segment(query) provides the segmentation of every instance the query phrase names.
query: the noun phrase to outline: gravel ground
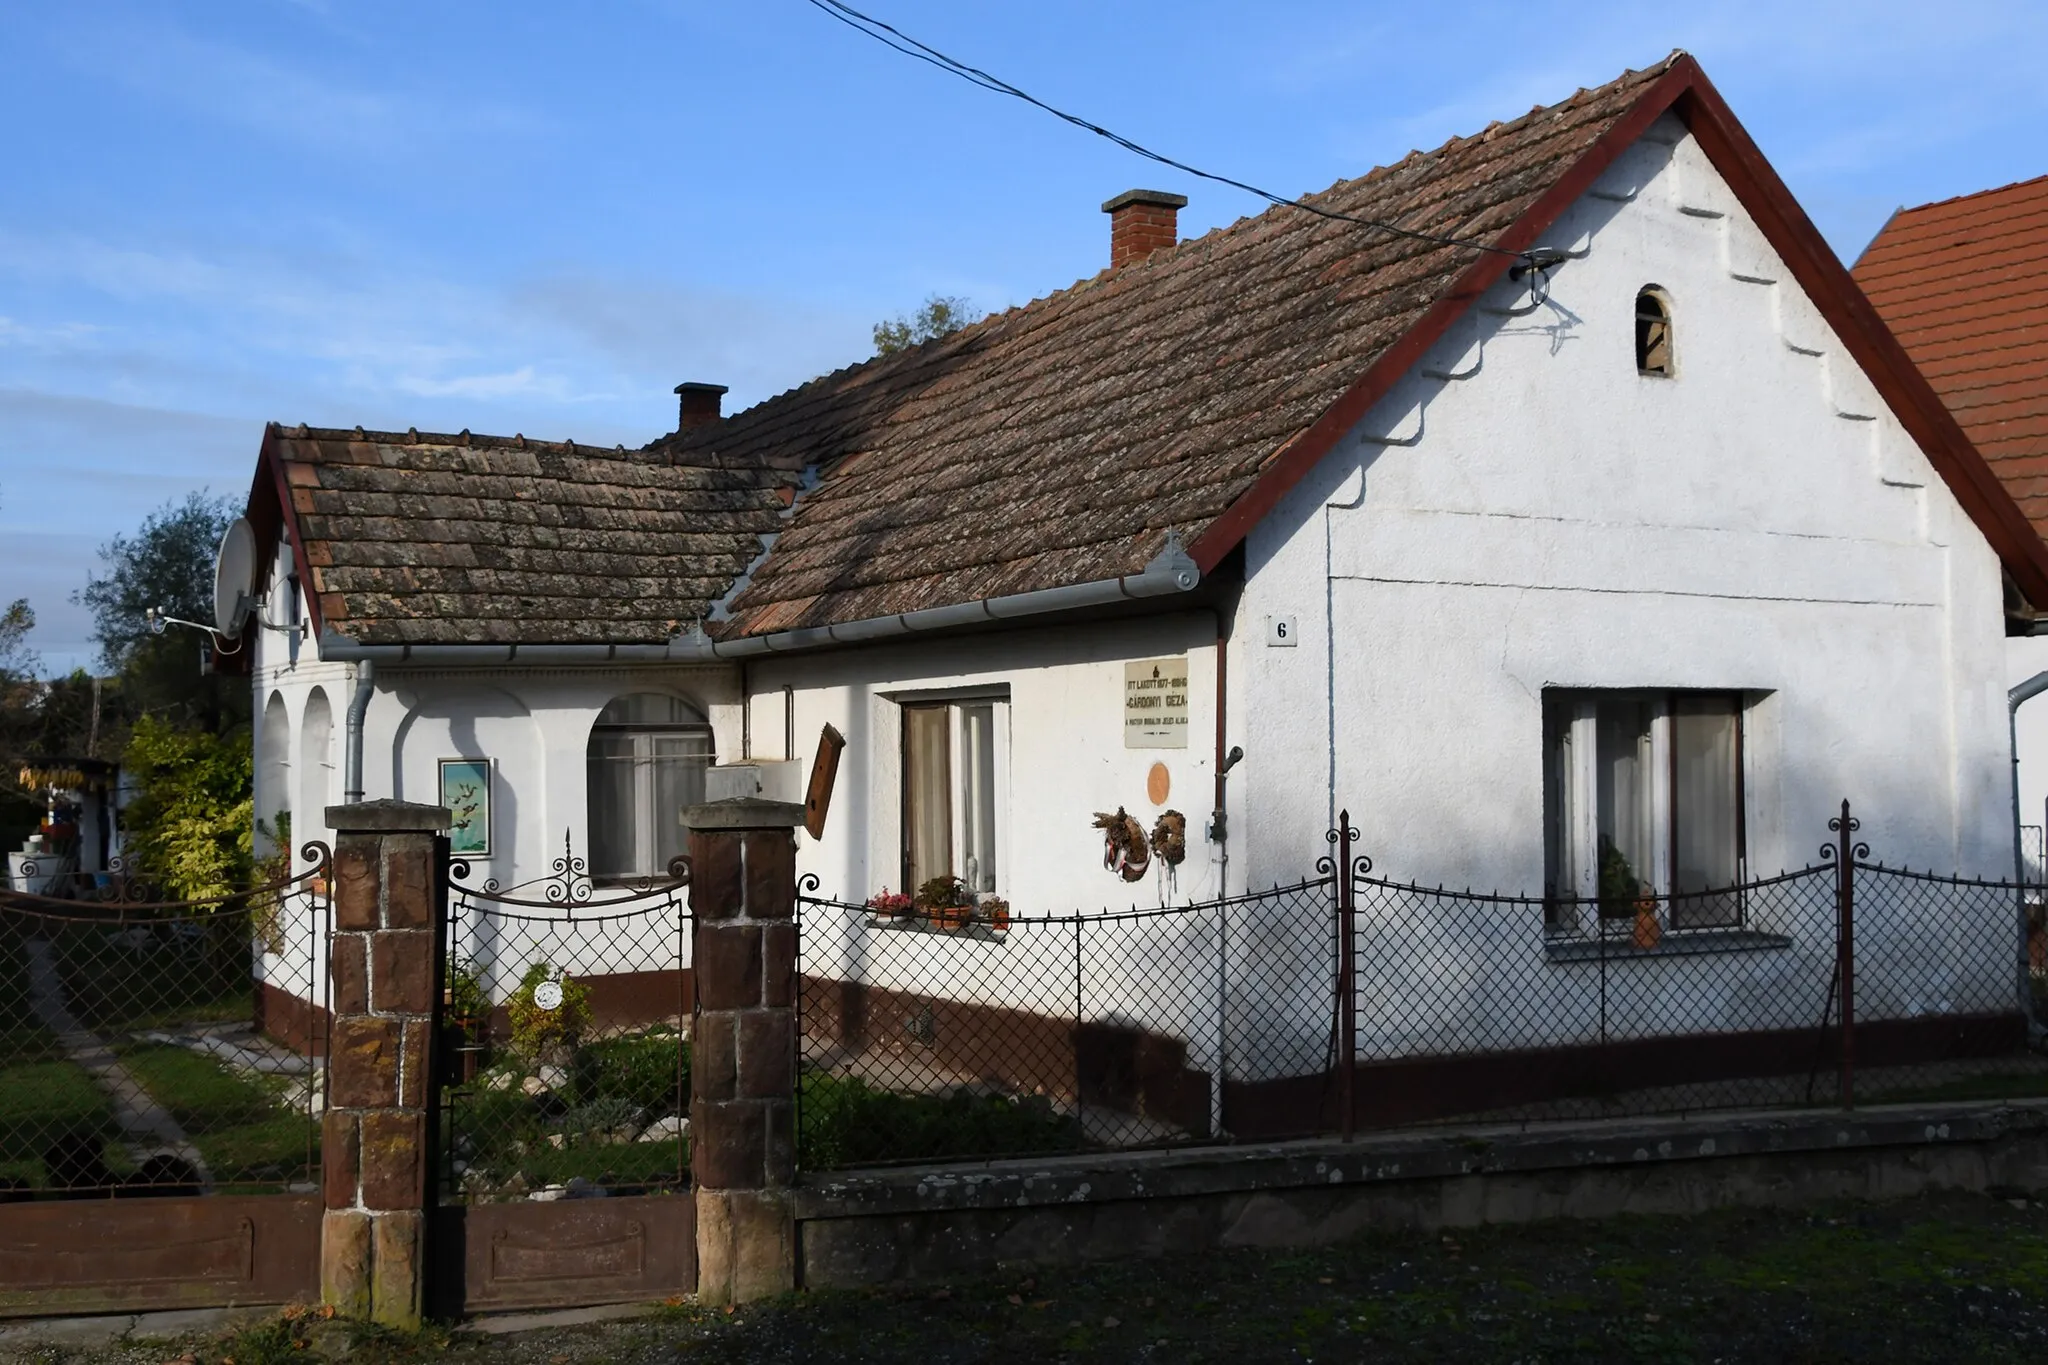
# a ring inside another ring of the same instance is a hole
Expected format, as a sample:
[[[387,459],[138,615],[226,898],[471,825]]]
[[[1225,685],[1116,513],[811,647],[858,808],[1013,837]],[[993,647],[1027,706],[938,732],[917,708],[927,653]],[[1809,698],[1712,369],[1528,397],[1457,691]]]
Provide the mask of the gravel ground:
[[[1988,1362],[2048,1360],[2048,1209],[2023,1199],[1945,1195],[1889,1204],[1843,1204],[1802,1211],[1725,1211],[1687,1219],[1661,1217],[1471,1230],[1449,1235],[1388,1234],[1305,1252],[1237,1251],[1034,1273],[934,1287],[811,1293],[725,1315],[678,1303],[634,1320],[493,1336],[437,1328],[417,1337],[360,1334],[312,1315],[266,1322],[223,1337],[19,1352],[12,1358],[44,1365],[267,1365],[339,1356],[368,1365],[444,1359],[475,1365],[637,1365],[641,1362],[1032,1362],[1493,1361]]]

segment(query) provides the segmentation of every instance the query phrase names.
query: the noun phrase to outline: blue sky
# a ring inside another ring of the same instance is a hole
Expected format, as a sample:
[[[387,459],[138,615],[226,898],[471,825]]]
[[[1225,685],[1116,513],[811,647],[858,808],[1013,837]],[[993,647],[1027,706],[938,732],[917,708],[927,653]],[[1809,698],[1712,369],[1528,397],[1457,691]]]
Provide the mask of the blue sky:
[[[245,495],[264,421],[503,432],[637,444],[673,426],[673,384],[687,378],[729,384],[728,411],[868,354],[870,325],[939,291],[999,309],[1063,287],[1106,262],[1105,197],[1135,185],[1186,192],[1188,235],[1256,210],[1248,197],[1153,167],[1084,134],[890,53],[795,0],[594,0],[589,4],[219,0],[183,4],[0,2],[0,604],[26,594],[42,620],[34,641],[52,668],[90,662],[89,625],[68,599],[96,564],[96,546],[192,488]],[[2048,5],[2021,3],[1412,4],[872,0],[863,6],[938,46],[1175,156],[1286,192],[1303,193],[1687,48],[1698,57],[1841,255],[1853,257],[1893,209],[2046,172]]]

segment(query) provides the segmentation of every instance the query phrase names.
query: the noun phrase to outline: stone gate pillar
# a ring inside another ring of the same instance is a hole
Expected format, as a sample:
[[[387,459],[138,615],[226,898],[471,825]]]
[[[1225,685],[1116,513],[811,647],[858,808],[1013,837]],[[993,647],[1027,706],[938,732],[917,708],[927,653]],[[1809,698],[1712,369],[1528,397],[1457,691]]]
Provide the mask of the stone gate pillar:
[[[699,1301],[709,1304],[734,1304],[790,1291],[795,1281],[794,1225],[789,1194],[795,1167],[794,1096],[796,1058],[794,829],[805,820],[802,805],[744,798],[693,806],[689,811],[695,1003],[691,1106],[692,1172],[696,1205]]]
[[[321,1241],[321,1301],[342,1314],[400,1328],[418,1328],[423,1310],[425,1213],[434,1191],[430,1112],[433,1099],[431,1043],[443,918],[439,837],[451,824],[448,809],[381,800],[326,809],[326,819],[338,836],[333,861],[333,930],[329,944],[332,1028],[322,1137],[324,1212]]]

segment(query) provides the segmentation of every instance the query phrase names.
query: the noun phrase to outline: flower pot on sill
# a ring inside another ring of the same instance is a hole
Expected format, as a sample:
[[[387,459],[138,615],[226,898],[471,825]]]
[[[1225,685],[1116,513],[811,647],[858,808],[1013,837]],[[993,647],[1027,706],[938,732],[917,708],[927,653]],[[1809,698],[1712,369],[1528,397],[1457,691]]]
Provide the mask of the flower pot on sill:
[[[935,926],[944,931],[957,932],[966,928],[972,918],[972,911],[969,907],[947,906],[933,908],[930,913]]]
[[[1640,950],[1654,950],[1661,941],[1661,926],[1653,903],[1639,903],[1636,908],[1631,938],[1634,947]]]

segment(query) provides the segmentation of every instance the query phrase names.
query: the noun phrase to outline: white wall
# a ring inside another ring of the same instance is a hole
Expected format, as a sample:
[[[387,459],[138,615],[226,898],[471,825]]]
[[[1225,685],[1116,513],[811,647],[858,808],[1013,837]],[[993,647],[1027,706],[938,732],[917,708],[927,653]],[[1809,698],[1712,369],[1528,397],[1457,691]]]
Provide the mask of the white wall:
[[[737,752],[739,742],[738,669],[725,663],[698,666],[555,668],[426,668],[380,665],[363,725],[363,796],[438,804],[438,759],[487,758],[493,761],[491,853],[470,860],[469,885],[495,880],[503,888],[546,882],[563,853],[588,861],[586,755],[591,725],[607,702],[627,693],[654,692],[682,697],[708,717],[720,762]],[[293,661],[282,633],[264,631],[257,640],[254,691],[259,722],[256,733],[257,811],[267,823],[276,810],[291,810],[295,846],[313,838],[332,843],[323,805],[343,802],[347,709],[356,689],[356,666],[319,660],[316,642],[306,641]],[[618,945],[616,970],[658,967],[645,943]],[[290,974],[273,962],[268,975],[282,984]],[[282,592],[282,568],[271,583],[273,595]],[[521,962],[499,964],[516,979]],[[584,955],[594,962],[604,955],[594,947]]]
[[[1316,857],[1331,804],[1346,805],[1382,875],[1539,894],[1544,876],[1541,700],[1545,687],[1739,689],[1754,694],[1745,773],[1751,874],[1811,863],[1841,798],[1853,800],[1874,853],[1886,861],[1996,876],[2008,864],[2000,575],[1995,557],[1681,126],[1667,118],[1543,238],[1582,255],[1555,271],[1548,305],[1531,309],[1525,288],[1503,281],[1251,536],[1239,622],[1252,883],[1291,877]],[[1407,953],[1408,968],[1446,984],[1470,977],[1473,1018],[1504,1007],[1540,1021],[1566,973],[1542,968],[1540,917],[1453,935],[1440,953]],[[1674,301],[1675,378],[1639,376],[1633,356],[1635,295],[1654,282]],[[1265,619],[1296,617],[1298,648],[1264,648]],[[1746,994],[1764,998],[1783,960],[1757,958]],[[1729,991],[1712,1019],[1731,1025],[1760,1018]]]
[[[1060,914],[1200,899],[1217,894],[1217,852],[1200,837],[1213,802],[1216,620],[1207,612],[1185,612],[1134,621],[1028,629],[757,662],[751,668],[753,758],[784,758],[783,685],[794,687],[795,757],[808,768],[823,724],[833,724],[847,739],[825,837],[800,847],[800,869],[820,876],[822,893],[860,902],[885,887],[901,890],[901,699],[952,689],[1009,689],[1009,776],[999,886],[1017,914]],[[1125,663],[1148,659],[1187,656],[1189,671],[1188,747],[1177,749],[1126,748],[1124,740]],[[1171,888],[1154,873],[1130,884],[1102,866],[1102,838],[1093,817],[1120,805],[1149,830],[1162,810],[1177,809],[1188,818],[1189,852]],[[1149,801],[1146,776],[1155,762],[1166,764],[1171,787],[1163,804]]]

